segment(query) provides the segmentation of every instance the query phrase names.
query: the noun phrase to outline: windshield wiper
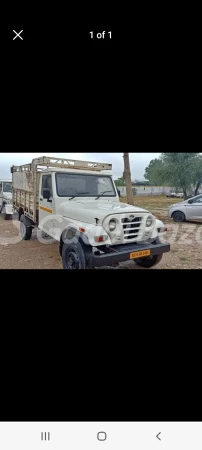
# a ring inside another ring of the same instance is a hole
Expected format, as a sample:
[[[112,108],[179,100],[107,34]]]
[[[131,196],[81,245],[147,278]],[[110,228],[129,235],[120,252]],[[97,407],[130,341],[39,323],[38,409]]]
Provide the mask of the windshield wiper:
[[[106,193],[111,192],[111,189],[110,191],[108,190],[103,192],[94,200],[97,200],[98,199]]]
[[[79,192],[70,198],[68,199],[71,200],[78,196],[79,195],[89,194],[91,192]]]

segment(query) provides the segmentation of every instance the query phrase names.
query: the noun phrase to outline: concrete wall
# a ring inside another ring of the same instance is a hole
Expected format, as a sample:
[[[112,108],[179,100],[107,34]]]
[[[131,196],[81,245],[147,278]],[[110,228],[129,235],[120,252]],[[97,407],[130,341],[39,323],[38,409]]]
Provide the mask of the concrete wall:
[[[175,190],[173,188],[165,186],[134,186],[132,187],[136,189],[136,195],[146,195],[144,196],[151,195],[165,195],[170,192]],[[120,189],[121,197],[125,197],[126,195],[126,187],[124,186],[122,187],[118,187],[119,191]]]

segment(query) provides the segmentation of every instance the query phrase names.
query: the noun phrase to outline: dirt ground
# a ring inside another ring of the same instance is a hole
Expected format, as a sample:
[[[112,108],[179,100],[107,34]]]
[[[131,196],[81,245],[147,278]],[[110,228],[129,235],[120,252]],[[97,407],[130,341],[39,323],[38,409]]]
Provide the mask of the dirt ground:
[[[168,206],[173,203],[177,203],[178,199],[171,199],[164,197],[139,197],[135,196],[134,199],[135,206],[140,206],[150,211],[158,218],[164,222],[168,229],[167,235],[161,238],[162,241],[169,242],[171,246],[171,252],[164,254],[162,261],[157,266],[149,270],[164,269],[202,269],[202,224],[194,223],[174,224],[174,222],[168,218],[167,214]],[[62,269],[61,258],[59,254],[58,246],[58,242],[43,244],[37,238],[36,230],[34,231],[31,241],[24,241],[14,242],[18,236],[18,231],[13,221],[5,221],[0,213],[0,269]],[[115,270],[127,269],[142,270],[148,270],[139,268],[134,262],[127,262],[119,265],[119,268],[109,268]],[[125,202],[125,199],[120,200]]]

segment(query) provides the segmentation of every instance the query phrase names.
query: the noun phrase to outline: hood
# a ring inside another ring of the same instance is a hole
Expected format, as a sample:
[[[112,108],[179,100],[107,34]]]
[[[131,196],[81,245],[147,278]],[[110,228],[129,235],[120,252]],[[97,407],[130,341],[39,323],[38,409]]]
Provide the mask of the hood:
[[[11,200],[12,198],[12,193],[10,192],[3,192],[3,198],[6,200]]]
[[[60,206],[60,214],[64,216],[75,220],[82,221],[86,223],[94,223],[97,217],[101,223],[107,215],[112,215],[116,214],[137,213],[149,213],[149,211],[133,206],[123,203],[117,203],[108,201],[102,202],[104,201],[97,200],[91,201],[93,200],[86,201],[73,199],[73,200],[63,202]]]
[[[184,200],[186,201],[179,202],[171,205],[169,209],[173,207],[181,206],[187,204],[188,202],[188,200]]]

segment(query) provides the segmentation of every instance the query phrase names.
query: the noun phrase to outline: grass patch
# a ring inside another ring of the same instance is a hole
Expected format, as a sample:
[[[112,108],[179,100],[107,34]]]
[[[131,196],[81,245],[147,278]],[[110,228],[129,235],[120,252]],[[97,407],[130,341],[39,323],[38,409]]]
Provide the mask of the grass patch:
[[[173,198],[167,198],[166,196],[162,195],[159,196],[153,195],[149,196],[134,196],[134,206],[138,206],[144,209],[152,210],[159,209],[168,209],[170,205],[183,201],[183,199]],[[120,202],[127,203],[127,199],[125,198],[120,198]]]

